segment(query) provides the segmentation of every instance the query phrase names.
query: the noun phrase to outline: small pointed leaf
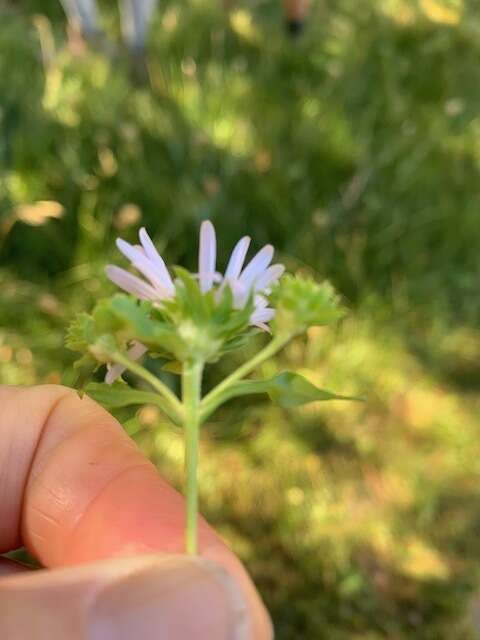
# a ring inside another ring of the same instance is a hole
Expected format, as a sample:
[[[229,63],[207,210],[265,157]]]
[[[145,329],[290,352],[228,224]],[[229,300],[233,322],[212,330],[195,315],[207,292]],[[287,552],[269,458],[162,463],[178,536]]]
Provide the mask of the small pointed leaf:
[[[282,407],[293,407],[316,401],[339,400],[360,400],[359,398],[341,395],[319,388],[314,385],[301,375],[286,371],[270,379],[267,392],[273,402]]]
[[[157,406],[171,419],[178,424],[178,418],[172,414],[167,405],[159,395],[150,392],[133,389],[121,381],[110,385],[103,383],[90,383],[83,389],[89,396],[107,409],[116,409],[128,406],[135,405],[153,404]]]
[[[226,389],[222,396],[215,401],[214,405],[207,404],[204,408],[203,419],[207,417],[219,406],[231,398],[252,394],[267,394],[274,403],[285,408],[290,408],[317,401],[338,400],[346,400],[361,401],[363,398],[340,395],[318,388],[301,375],[294,372],[286,371],[266,380],[246,380],[238,382]]]

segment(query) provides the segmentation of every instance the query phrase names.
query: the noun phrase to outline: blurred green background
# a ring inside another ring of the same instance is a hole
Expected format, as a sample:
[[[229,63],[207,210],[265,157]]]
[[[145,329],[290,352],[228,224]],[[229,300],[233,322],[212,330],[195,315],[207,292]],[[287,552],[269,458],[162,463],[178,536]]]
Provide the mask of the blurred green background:
[[[282,30],[282,8],[277,0],[244,0],[227,8],[218,1],[162,0],[152,22],[147,50],[147,78],[135,80],[126,52],[104,53],[68,32],[60,3],[43,0],[4,1],[0,8],[0,382],[14,384],[70,381],[73,356],[63,346],[64,329],[73,315],[113,289],[102,276],[106,261],[119,261],[113,239],[120,235],[133,242],[138,226],[146,225],[167,261],[194,268],[199,223],[208,216],[217,227],[221,265],[238,236],[248,232],[257,247],[272,241],[287,267],[332,280],[351,312],[336,331],[311,330],[278,360],[264,365],[266,375],[288,365],[329,389],[368,396],[364,405],[336,402],[287,412],[258,402],[232,404],[205,426],[201,455],[201,509],[245,561],[274,617],[278,640],[474,639],[470,623],[471,601],[479,583],[480,531],[480,334],[480,17],[477,3],[458,0],[315,0],[303,36],[292,41]],[[182,439],[151,406],[121,417],[127,428],[168,478],[180,487],[182,475]],[[113,42],[120,31],[114,2],[101,3],[103,27]],[[219,378],[219,369],[207,374],[207,386]]]

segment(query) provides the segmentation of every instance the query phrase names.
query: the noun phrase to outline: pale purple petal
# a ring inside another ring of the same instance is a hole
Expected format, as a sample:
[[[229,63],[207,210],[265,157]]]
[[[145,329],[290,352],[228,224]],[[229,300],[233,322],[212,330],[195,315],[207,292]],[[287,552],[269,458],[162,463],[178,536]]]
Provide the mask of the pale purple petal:
[[[248,299],[249,292],[247,288],[238,280],[229,280],[228,283],[231,289],[233,297],[233,305],[235,309],[240,309],[244,307]]]
[[[215,276],[214,281],[219,284],[219,285],[215,292],[215,301],[218,303],[221,299],[224,293],[225,287],[229,286],[232,290],[231,283],[224,279],[220,273],[216,272]],[[194,275],[198,278],[198,273]],[[232,292],[233,294],[233,289]]]
[[[268,306],[268,301],[264,296],[260,295],[255,295],[254,302],[255,310],[262,309]]]
[[[266,323],[260,322],[256,322],[251,324],[253,325],[251,326],[255,326],[261,329],[266,332],[271,334],[272,333],[270,328]]]
[[[143,250],[139,250],[132,245],[121,239],[117,239],[116,244],[119,250],[131,261],[132,265],[146,277],[157,291],[159,299],[165,298],[171,295],[169,290],[165,283],[157,271],[155,266],[145,254]]]
[[[242,284],[248,289],[252,286],[255,280],[261,276],[272,260],[274,252],[272,245],[267,245],[259,251],[249,263],[242,273],[239,279]]]
[[[271,308],[265,308],[263,309],[259,309],[254,311],[250,317],[250,321],[252,324],[256,324],[259,322],[267,322],[271,320],[275,315],[275,310]]]
[[[270,321],[275,315],[275,310],[270,308],[257,308],[250,317],[250,324],[259,328],[269,333],[271,333],[270,327],[266,323]]]
[[[148,350],[148,349],[145,345],[138,341],[133,341],[132,345],[127,352],[127,356],[131,359],[135,361],[142,357]]]
[[[278,280],[285,271],[285,267],[280,264],[275,264],[266,269],[260,277],[256,281],[254,287],[256,291],[260,291],[265,290],[272,284]]]
[[[125,270],[115,265],[108,265],[105,269],[106,275],[112,282],[125,291],[141,299],[155,300],[159,298],[157,291],[152,286]]]
[[[221,273],[217,271],[216,271],[212,274],[212,279],[214,283],[218,283],[219,284],[225,281]],[[198,273],[193,273],[191,274],[195,279],[200,280],[200,274]]]
[[[155,266],[162,281],[172,296],[174,292],[174,285],[171,277],[167,269],[164,261],[158,252],[148,234],[145,228],[141,228],[139,232],[139,238],[146,255]]]
[[[126,369],[125,367],[119,364],[114,364],[112,365],[107,365],[107,371],[104,379],[105,383],[110,385],[114,382],[123,374]]]
[[[250,243],[250,237],[244,236],[235,246],[230,257],[224,277],[227,279],[237,279],[240,275]]]
[[[121,376],[126,369],[123,365],[117,364],[107,364],[107,372],[105,376],[105,381],[107,384],[111,384],[117,379]],[[147,351],[147,347],[141,343],[136,340],[128,350],[126,355],[132,360],[136,361],[144,355]]]
[[[216,240],[215,229],[210,221],[204,221],[201,226],[200,231],[199,262],[199,282],[202,293],[205,293],[212,288],[215,276],[216,252]]]

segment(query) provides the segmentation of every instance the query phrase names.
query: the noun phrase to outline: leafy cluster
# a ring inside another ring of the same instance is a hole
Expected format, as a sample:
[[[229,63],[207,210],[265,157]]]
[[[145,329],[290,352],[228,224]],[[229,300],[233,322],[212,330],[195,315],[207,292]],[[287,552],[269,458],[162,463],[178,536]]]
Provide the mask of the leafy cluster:
[[[116,352],[124,353],[134,340],[144,344],[152,354],[163,357],[168,361],[184,362],[189,359],[199,359],[205,362],[214,362],[223,354],[242,345],[249,336],[255,334],[254,330],[249,330],[249,320],[253,307],[252,299],[241,309],[235,309],[232,293],[228,286],[203,294],[197,281],[184,269],[177,268],[176,293],[174,298],[164,301],[161,305],[148,301],[137,301],[132,297],[121,293],[97,303],[91,315],[83,313],[78,316],[69,329],[66,344],[69,349],[85,354],[76,365],[92,367],[112,361],[112,355]]]
[[[340,305],[338,296],[329,282],[316,283],[313,279],[290,275],[285,275],[272,293],[272,302],[276,309],[276,315],[274,329],[276,333],[285,332],[299,333],[311,326],[319,326],[331,324],[341,318],[346,313]]]

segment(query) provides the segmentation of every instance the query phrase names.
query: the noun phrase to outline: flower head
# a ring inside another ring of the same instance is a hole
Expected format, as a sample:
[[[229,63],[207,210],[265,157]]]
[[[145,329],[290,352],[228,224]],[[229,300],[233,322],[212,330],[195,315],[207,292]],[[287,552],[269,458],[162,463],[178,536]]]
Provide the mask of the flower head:
[[[239,326],[255,326],[265,331],[270,331],[268,324],[275,314],[275,310],[268,306],[268,296],[273,285],[278,281],[284,270],[283,264],[271,265],[274,251],[272,245],[266,245],[244,266],[251,239],[246,236],[239,240],[232,252],[225,271],[223,275],[216,270],[216,235],[212,222],[206,221],[201,224],[198,261],[198,273],[194,275],[198,283],[200,297],[213,295],[212,302],[220,310],[226,287],[230,289],[230,300],[234,310],[247,311],[239,316]],[[117,247],[141,276],[137,276],[117,266],[111,265],[106,266],[106,273],[109,279],[122,289],[141,300],[148,300],[161,311],[167,312],[184,302],[185,286],[191,276],[181,270],[177,270],[177,277],[174,281],[156,247],[143,227],[139,232],[140,245],[133,245],[121,239],[117,239]],[[183,323],[178,328],[180,337],[191,341],[196,332],[202,348],[205,336],[195,331],[189,323]],[[135,360],[143,356],[148,349],[140,340],[133,340],[127,353],[128,357]],[[123,365],[109,365],[105,381],[110,384],[124,372]],[[187,307],[194,304],[193,299],[187,299]],[[212,337],[206,336],[206,343],[208,344]]]
[[[274,309],[268,307],[267,296],[284,271],[283,265],[277,264],[270,266],[274,251],[272,245],[266,245],[244,266],[246,256],[250,243],[250,237],[243,237],[234,247],[223,276],[216,270],[216,236],[214,227],[210,221],[206,221],[201,224],[197,276],[201,292],[205,294],[215,287],[219,297],[225,287],[229,286],[232,292],[235,308],[240,309],[244,308],[249,298],[253,296],[254,308],[250,318],[250,324],[268,332],[268,323],[275,315]],[[106,266],[106,273],[109,279],[122,289],[140,299],[149,300],[159,305],[175,297],[175,284],[163,260],[159,254],[145,229],[141,228],[139,234],[140,245],[132,245],[121,239],[117,239],[117,247],[143,277],[143,279],[119,267],[112,265]]]
[[[274,289],[271,296],[277,311],[274,330],[298,333],[311,326],[321,326],[330,324],[341,318],[344,314],[344,310],[341,306],[338,297],[330,283],[326,281],[318,283],[312,279],[298,276],[287,275]]]

